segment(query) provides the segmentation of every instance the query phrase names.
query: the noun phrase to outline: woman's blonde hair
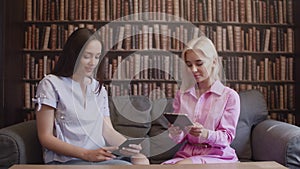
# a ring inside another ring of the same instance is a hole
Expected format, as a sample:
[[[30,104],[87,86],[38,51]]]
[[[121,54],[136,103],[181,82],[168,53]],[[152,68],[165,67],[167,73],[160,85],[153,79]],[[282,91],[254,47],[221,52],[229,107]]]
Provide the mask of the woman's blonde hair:
[[[215,65],[212,70],[210,79],[211,78],[213,80],[219,80],[224,83],[225,83],[225,76],[223,73],[222,62],[220,57],[219,57],[214,44],[213,43],[209,38],[203,35],[203,36],[198,37],[193,39],[187,43],[183,51],[181,56],[184,62],[185,60],[185,56],[187,52],[188,51],[192,50],[193,51],[196,53],[199,53],[196,51],[202,51],[206,58],[208,58],[211,62],[215,61]],[[191,83],[193,83],[196,81],[191,81],[191,79],[187,78],[187,72],[183,71],[182,78],[183,78],[182,82],[184,85],[183,89],[186,89],[192,85]]]
[[[202,36],[195,38],[190,41],[187,43],[185,48],[182,53],[182,57],[185,61],[185,56],[187,51],[193,50],[196,54],[199,49],[205,56],[207,58],[211,61],[215,61],[215,66],[214,66],[212,71],[211,78],[214,80],[224,80],[225,78],[223,74],[222,65],[222,63],[220,59],[216,50],[215,46],[211,40],[205,36]]]

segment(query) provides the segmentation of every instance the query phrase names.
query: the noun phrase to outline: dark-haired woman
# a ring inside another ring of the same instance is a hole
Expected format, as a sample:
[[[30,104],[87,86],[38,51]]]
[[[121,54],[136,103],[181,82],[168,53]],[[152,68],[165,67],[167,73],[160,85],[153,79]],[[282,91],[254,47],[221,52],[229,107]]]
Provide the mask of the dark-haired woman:
[[[73,32],[68,39],[65,45],[62,53],[52,73],[44,77],[39,83],[36,95],[36,101],[37,105],[36,112],[37,127],[39,140],[44,149],[44,161],[48,164],[89,164],[93,165],[110,164],[122,165],[131,164],[130,161],[115,157],[111,152],[117,148],[126,138],[114,129],[110,120],[109,112],[107,91],[100,81],[96,80],[94,77],[101,59],[102,46],[97,33],[84,28],[80,28]],[[140,154],[141,145],[130,145],[130,147],[123,149],[122,153],[127,156],[131,156],[131,160],[135,158],[134,162],[138,161],[138,164],[149,164],[148,160],[144,155]]]

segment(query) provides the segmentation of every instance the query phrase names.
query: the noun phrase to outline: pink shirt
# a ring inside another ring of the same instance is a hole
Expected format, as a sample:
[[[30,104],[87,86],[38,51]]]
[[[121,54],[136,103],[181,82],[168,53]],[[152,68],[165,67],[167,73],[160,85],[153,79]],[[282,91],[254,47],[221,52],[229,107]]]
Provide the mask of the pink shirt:
[[[216,81],[206,93],[202,94],[200,98],[196,97],[195,87],[191,88],[185,91],[178,91],[174,99],[173,106],[175,112],[187,114],[193,121],[203,125],[207,129],[209,130],[207,139],[196,137],[186,133],[177,138],[171,138],[177,142],[187,141],[187,144],[184,145],[179,152],[177,152],[174,159],[164,162],[167,163],[174,163],[183,158],[191,158],[194,163],[206,163],[229,162],[234,162],[238,161],[235,151],[230,145],[235,136],[237,123],[240,115],[240,99],[238,93],[232,89],[223,85],[220,81]],[[209,145],[209,147],[198,146],[197,143],[205,143]]]

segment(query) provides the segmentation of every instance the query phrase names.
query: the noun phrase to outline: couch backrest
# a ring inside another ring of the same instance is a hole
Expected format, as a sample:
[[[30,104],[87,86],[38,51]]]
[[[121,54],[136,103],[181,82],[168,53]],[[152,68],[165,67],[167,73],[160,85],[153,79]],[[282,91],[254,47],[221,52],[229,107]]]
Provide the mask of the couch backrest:
[[[267,105],[264,97],[262,93],[257,90],[245,90],[247,91],[243,91],[239,92],[240,99],[241,105],[241,110],[239,119],[237,127],[236,136],[232,144],[231,144],[234,149],[235,149],[238,156],[241,161],[248,161],[252,160],[251,136],[252,128],[256,125],[260,122],[266,119],[268,114]]]
[[[147,97],[141,96],[118,96],[116,97],[112,96],[110,97],[109,98],[109,105],[111,117],[111,120],[113,124],[114,128],[124,135],[130,137],[145,137],[149,131],[151,127],[151,113],[152,105],[150,101]]]
[[[172,98],[164,98],[150,101],[148,97],[142,96],[119,96],[117,97],[110,97],[109,100],[111,114],[111,118],[115,128],[123,134],[132,137],[149,137],[150,143],[150,153],[148,154],[152,163],[159,163],[165,160],[170,159],[179,147],[180,146],[175,146],[171,140],[169,140],[168,135],[166,131],[168,122],[162,115],[163,112],[172,112],[173,110],[172,104],[173,100]],[[251,161],[252,159],[251,140],[250,142],[252,128],[260,122],[267,119],[268,112],[264,96],[257,90],[248,90],[239,92],[241,104],[241,110],[235,138],[231,145],[236,151],[238,156],[241,161]]]

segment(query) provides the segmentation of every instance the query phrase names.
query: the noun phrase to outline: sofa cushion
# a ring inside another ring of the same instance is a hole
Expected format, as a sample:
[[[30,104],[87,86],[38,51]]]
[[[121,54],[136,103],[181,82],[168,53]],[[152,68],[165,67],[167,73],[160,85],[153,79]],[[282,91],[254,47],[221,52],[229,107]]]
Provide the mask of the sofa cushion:
[[[121,133],[126,136],[131,137],[145,137],[149,131],[151,127],[151,117],[150,113],[152,106],[150,101],[147,97],[143,96],[118,96],[116,97],[112,96],[110,97],[109,98],[109,103],[111,118],[114,128]]]
[[[240,99],[241,105],[241,110],[239,119],[237,127],[236,136],[231,146],[235,149],[240,161],[251,161],[252,159],[251,138],[251,132],[254,126],[258,124],[260,122],[266,119],[268,114],[267,107],[264,96],[263,97],[262,93],[257,90],[246,90],[248,91],[243,91],[239,92]]]

